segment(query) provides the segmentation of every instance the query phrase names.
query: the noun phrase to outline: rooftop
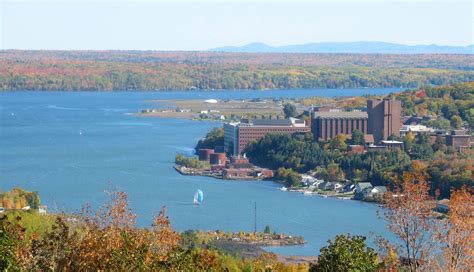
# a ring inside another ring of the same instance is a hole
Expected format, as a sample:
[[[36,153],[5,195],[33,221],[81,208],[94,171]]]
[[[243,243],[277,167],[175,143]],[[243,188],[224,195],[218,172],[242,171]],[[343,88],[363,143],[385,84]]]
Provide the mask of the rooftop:
[[[254,119],[250,122],[254,125],[257,126],[291,126],[292,124],[291,120],[289,119]]]
[[[349,118],[368,118],[368,116],[367,112],[354,111],[346,112],[342,111],[344,112],[314,112],[313,117],[314,118],[320,118],[324,119],[329,118],[342,118],[340,119]]]
[[[433,132],[434,130],[433,128],[425,126],[426,125],[403,125],[400,131],[409,132],[407,131],[418,132]]]
[[[400,141],[390,140],[382,140],[381,142],[384,144],[390,144],[388,145],[393,144],[402,144],[404,143]]]
[[[304,120],[295,118],[292,118],[288,119],[254,119],[250,120],[246,119],[242,119],[241,122],[233,122],[227,123],[228,125],[235,126],[283,126],[287,127],[291,126],[296,127],[305,127],[306,125]]]

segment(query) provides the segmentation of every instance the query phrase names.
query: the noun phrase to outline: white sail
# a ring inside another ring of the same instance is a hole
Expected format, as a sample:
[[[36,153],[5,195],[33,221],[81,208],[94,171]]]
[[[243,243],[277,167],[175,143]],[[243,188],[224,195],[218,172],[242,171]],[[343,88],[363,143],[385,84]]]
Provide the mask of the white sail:
[[[203,192],[201,190],[197,190],[194,196],[193,204],[194,202],[194,204],[198,204],[198,205],[202,203],[203,201]]]

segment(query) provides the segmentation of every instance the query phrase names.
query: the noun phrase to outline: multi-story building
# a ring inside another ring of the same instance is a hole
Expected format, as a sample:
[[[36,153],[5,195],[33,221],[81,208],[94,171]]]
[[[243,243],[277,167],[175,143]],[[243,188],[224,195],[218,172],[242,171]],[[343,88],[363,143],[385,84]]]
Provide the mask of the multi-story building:
[[[224,143],[226,151],[235,155],[241,154],[250,142],[257,141],[266,135],[271,133],[278,134],[283,134],[306,133],[310,131],[309,127],[305,124],[304,120],[295,119],[294,117],[289,119],[258,119],[224,124]]]
[[[422,125],[403,125],[400,129],[400,135],[401,137],[405,137],[408,132],[410,132],[416,135],[422,135],[424,134],[429,135],[435,132],[435,129]]]
[[[368,100],[367,104],[368,124],[368,132],[373,135],[376,143],[386,139],[393,134],[400,137],[401,117],[401,101],[386,98],[384,99],[372,100]]]
[[[309,110],[311,118],[311,130],[316,139],[328,141],[339,134],[345,134],[349,136],[356,130],[361,131],[367,137],[373,138],[374,142],[379,143],[393,134],[399,137],[401,124],[401,102],[396,100],[384,99],[382,100],[369,100],[367,103],[367,112],[363,111],[346,111],[336,108],[336,109],[325,106],[319,107],[314,107]]]
[[[312,114],[311,130],[315,138],[326,141],[331,139],[335,137],[336,135],[341,134],[351,135],[354,130],[359,130],[365,134],[368,134],[368,117],[366,112],[360,112],[330,111],[313,111]]]
[[[465,132],[466,131],[460,130],[455,130],[451,131],[451,134],[446,135],[446,145],[454,148],[457,150],[461,150],[469,148],[471,147],[470,135]]]

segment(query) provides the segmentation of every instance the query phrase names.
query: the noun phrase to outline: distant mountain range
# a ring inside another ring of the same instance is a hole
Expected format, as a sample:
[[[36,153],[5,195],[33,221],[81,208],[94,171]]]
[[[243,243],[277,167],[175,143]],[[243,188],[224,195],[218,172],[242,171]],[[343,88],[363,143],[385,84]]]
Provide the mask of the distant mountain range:
[[[228,46],[220,47],[209,50],[215,52],[236,52],[255,53],[259,52],[276,53],[362,53],[367,54],[371,53],[392,54],[424,54],[433,53],[456,54],[474,54],[474,45],[464,46],[443,46],[434,44],[428,45],[407,45],[382,42],[325,42],[323,43],[312,43],[297,45],[290,45],[274,47],[263,43],[252,43],[242,46]]]

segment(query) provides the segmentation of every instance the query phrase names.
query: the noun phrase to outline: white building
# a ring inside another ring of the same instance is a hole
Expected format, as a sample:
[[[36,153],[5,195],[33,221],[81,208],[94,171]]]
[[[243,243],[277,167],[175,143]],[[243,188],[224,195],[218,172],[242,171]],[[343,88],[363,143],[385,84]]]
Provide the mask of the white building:
[[[401,129],[400,130],[400,136],[403,137],[409,132],[411,132],[417,135],[420,134],[425,134],[434,132],[435,130],[434,128],[428,127],[424,125],[403,125]]]

